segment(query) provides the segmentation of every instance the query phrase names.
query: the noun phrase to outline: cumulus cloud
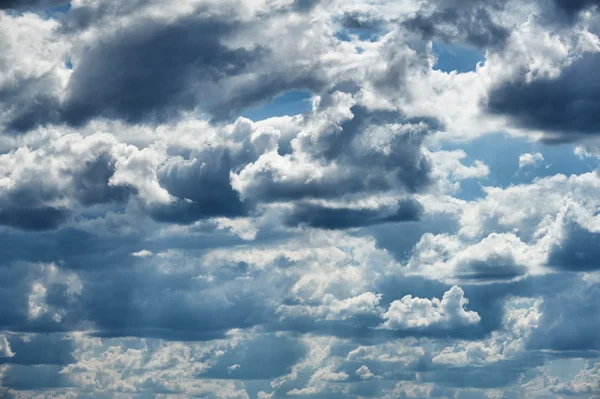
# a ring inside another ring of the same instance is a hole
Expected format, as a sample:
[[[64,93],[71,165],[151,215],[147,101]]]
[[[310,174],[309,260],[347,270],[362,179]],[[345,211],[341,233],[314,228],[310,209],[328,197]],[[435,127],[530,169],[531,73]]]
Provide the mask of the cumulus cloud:
[[[534,153],[525,153],[520,155],[519,158],[519,169],[523,169],[523,168],[535,166],[543,162],[544,162],[544,158],[542,154],[538,152]]]
[[[442,328],[454,328],[457,326],[465,326],[476,324],[480,321],[480,317],[476,312],[468,311],[464,308],[468,301],[464,296],[464,292],[459,286],[453,286],[450,290],[446,292],[441,300],[434,298],[432,300],[420,298],[414,298],[410,295],[404,297],[400,300],[392,302],[387,312],[382,315],[386,321],[382,324],[382,328],[390,329],[413,328],[424,328],[432,326],[439,326]]]

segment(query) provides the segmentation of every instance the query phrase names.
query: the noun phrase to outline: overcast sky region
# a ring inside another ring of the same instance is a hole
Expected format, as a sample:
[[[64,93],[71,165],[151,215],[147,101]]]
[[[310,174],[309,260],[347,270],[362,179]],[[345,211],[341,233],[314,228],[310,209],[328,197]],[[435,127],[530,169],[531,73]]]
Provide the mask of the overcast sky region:
[[[473,399],[600,399],[600,0],[0,0],[0,399],[279,399],[440,398]]]

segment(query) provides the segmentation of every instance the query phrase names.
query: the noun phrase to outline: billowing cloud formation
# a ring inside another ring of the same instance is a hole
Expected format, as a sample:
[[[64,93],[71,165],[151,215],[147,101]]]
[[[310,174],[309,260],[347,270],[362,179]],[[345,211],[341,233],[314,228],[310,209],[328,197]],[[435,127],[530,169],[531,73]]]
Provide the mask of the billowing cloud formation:
[[[442,301],[436,298],[431,301],[427,299],[415,298],[409,295],[404,297],[400,300],[392,302],[389,309],[383,316],[386,320],[382,327],[389,329],[403,328],[421,328],[433,325],[449,326],[455,323],[459,325],[465,325],[479,323],[480,317],[474,312],[465,310],[464,307],[468,302],[464,297],[464,293],[459,287],[455,286],[444,294]]]
[[[316,1],[312,0],[54,1],[0,1],[0,345],[0,397],[5,398],[377,398],[585,398],[599,396],[600,262],[600,195],[597,68],[600,58],[600,18],[597,1],[523,0]]]

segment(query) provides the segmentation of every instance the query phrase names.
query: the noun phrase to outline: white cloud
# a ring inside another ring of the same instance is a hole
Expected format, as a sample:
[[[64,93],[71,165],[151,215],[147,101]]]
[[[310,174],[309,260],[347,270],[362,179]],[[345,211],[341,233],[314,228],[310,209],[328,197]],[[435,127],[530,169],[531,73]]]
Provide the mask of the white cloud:
[[[542,154],[538,152],[534,153],[525,153],[520,155],[519,158],[519,169],[523,169],[527,167],[533,167],[538,165],[544,162],[544,158]]]
[[[426,328],[430,327],[449,328],[447,329],[477,324],[482,320],[476,312],[465,310],[464,306],[469,302],[464,296],[463,290],[459,286],[455,286],[446,292],[441,300],[434,298],[432,300],[424,298],[413,298],[410,294],[404,297],[391,303],[389,309],[382,316],[386,320],[380,327],[393,330],[411,328]]]
[[[153,252],[144,249],[136,252],[131,253],[132,256],[142,258],[149,257],[153,255]]]
[[[7,339],[5,335],[0,335],[0,357],[13,357],[16,355],[15,354],[12,350],[10,344]],[[0,380],[1,382],[1,378],[0,376]]]
[[[360,379],[365,380],[369,380],[375,378],[375,375],[371,372],[367,366],[363,365],[357,369],[355,373]]]

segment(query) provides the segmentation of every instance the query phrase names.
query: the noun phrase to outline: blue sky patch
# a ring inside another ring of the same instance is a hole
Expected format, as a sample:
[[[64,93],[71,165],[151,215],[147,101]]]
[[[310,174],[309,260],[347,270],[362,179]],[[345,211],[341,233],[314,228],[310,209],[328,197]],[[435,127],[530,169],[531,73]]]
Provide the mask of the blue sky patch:
[[[276,97],[269,103],[248,109],[240,115],[254,121],[264,120],[268,118],[289,115],[295,115],[310,111],[312,106],[311,102],[312,94],[308,91],[291,91],[282,94]]]
[[[434,69],[440,70],[444,72],[448,72],[456,71],[460,73],[475,71],[478,63],[485,61],[485,53],[476,49],[470,47],[439,42],[433,42],[433,52],[437,55],[438,59]]]

